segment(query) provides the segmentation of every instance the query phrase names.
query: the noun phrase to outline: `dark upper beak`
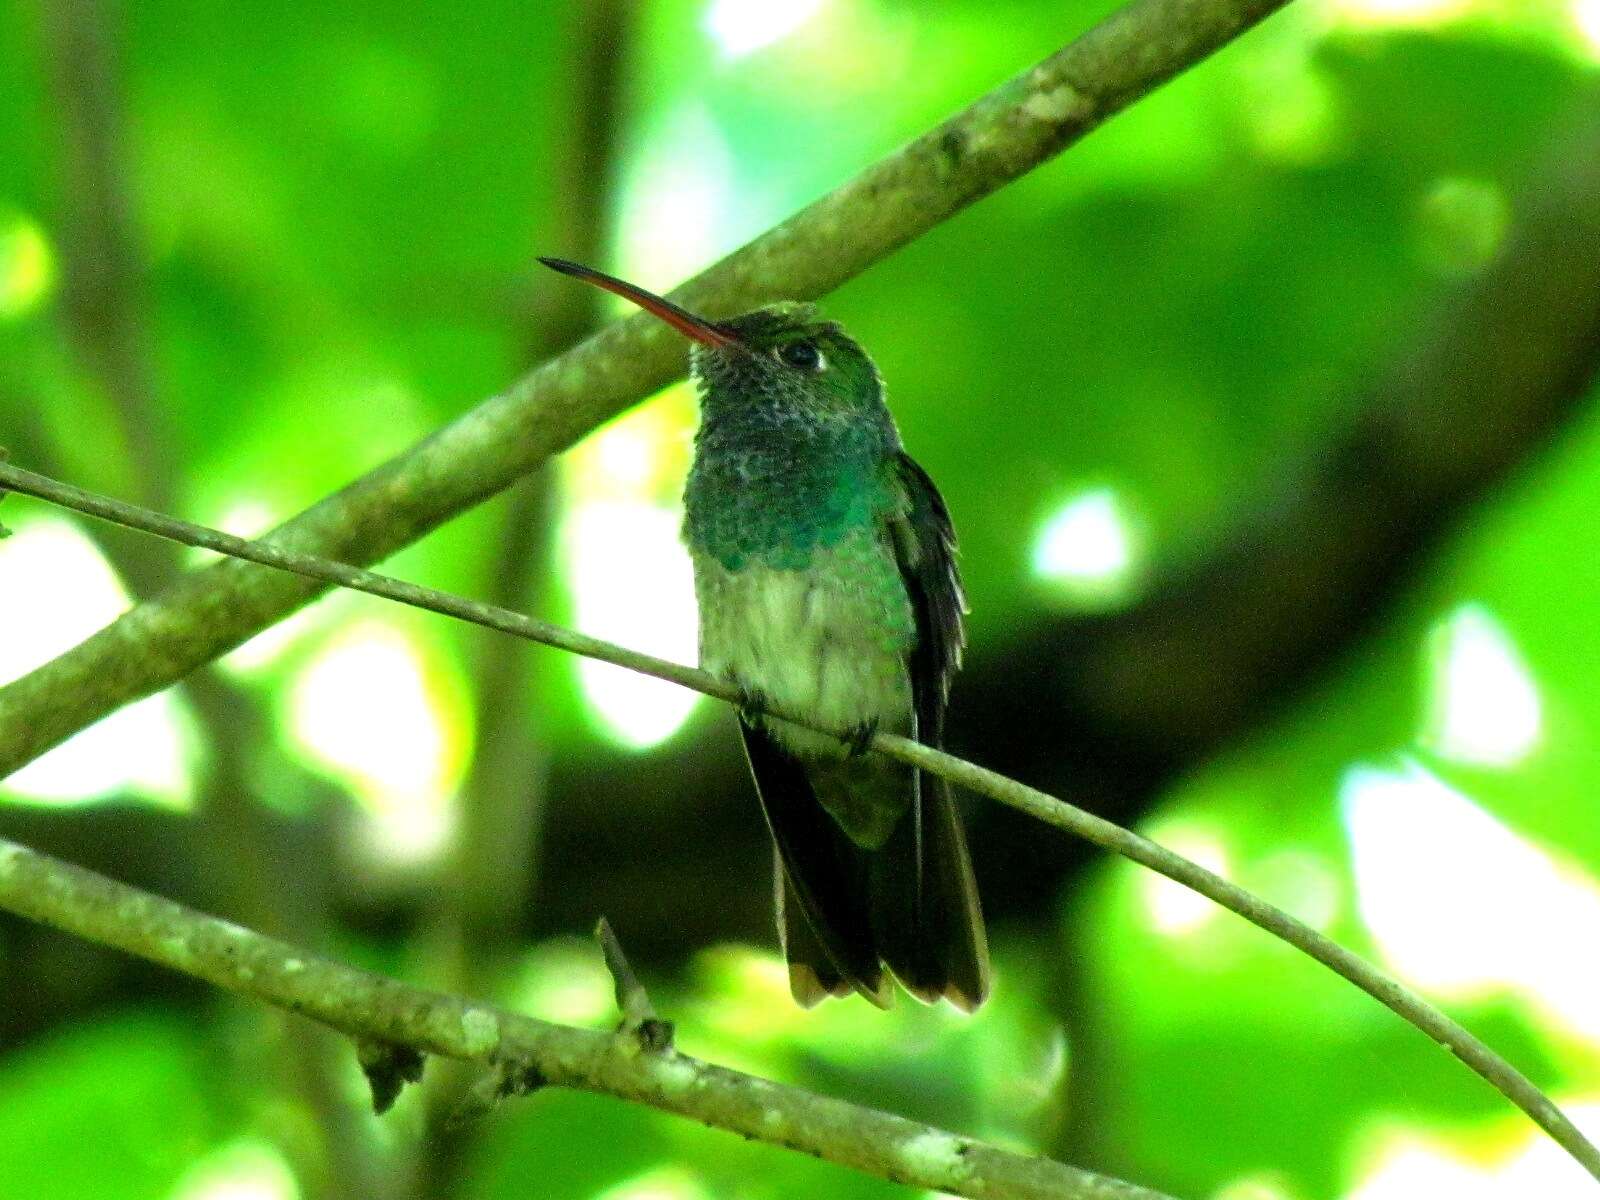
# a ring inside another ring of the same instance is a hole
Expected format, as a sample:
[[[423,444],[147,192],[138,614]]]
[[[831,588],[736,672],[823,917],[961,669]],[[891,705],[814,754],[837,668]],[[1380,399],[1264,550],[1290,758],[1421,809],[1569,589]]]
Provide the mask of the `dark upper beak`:
[[[661,297],[622,280],[577,263],[551,257],[540,257],[539,261],[548,267],[624,297],[693,340],[712,347],[722,348],[739,345],[739,340],[729,329],[705,319]]]

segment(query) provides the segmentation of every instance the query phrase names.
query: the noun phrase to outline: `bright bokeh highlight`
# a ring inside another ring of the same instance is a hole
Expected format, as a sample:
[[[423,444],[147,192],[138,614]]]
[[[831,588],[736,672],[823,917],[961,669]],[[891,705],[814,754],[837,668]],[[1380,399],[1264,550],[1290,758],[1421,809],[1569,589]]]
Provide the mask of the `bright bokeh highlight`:
[[[1580,1200],[1593,1194],[1594,1181],[1549,1137],[1518,1120],[1515,1138],[1485,1138],[1481,1133],[1448,1140],[1403,1129],[1381,1130],[1372,1135],[1361,1157],[1357,1186],[1348,1194],[1348,1200],[1418,1200],[1423,1197],[1447,1197],[1454,1200]],[[1592,1103],[1575,1104],[1557,1095],[1556,1102],[1591,1140],[1600,1132],[1600,1107]]]
[[[615,1019],[615,984],[593,942],[573,940],[554,940],[537,945],[522,962],[512,989],[517,1012],[559,1023],[588,1025],[604,1019]]]
[[[464,770],[466,714],[458,689],[420,642],[398,626],[381,620],[366,620],[337,632],[312,656],[293,681],[288,698],[287,729],[308,757],[351,788],[368,814],[370,848],[380,860],[402,864],[427,861],[439,853],[450,835],[454,813],[453,797]]]
[[[1141,870],[1138,876],[1142,900],[1152,925],[1164,934],[1175,938],[1190,934],[1214,919],[1223,911],[1212,901],[1192,889],[1152,871]],[[1192,826],[1183,826],[1156,830],[1151,835],[1154,840],[1223,878],[1232,878],[1233,864],[1221,837],[1209,829]]]
[[[1475,765],[1505,767],[1523,760],[1539,745],[1542,725],[1542,706],[1537,686],[1511,638],[1485,607],[1469,603],[1452,612],[1431,631],[1428,638],[1429,678],[1424,727],[1420,741],[1428,749],[1450,760]]]
[[[1123,599],[1131,588],[1135,563],[1135,541],[1131,524],[1115,491],[1102,487],[1082,492],[1068,500],[1044,523],[1034,541],[1030,564],[1036,577],[1050,582],[1073,600],[1086,605],[1109,604]]]
[[[815,17],[823,8],[823,0],[713,0],[706,11],[703,27],[726,58],[739,58],[772,45],[795,32]]]
[[[1257,152],[1269,160],[1293,166],[1311,165],[1326,159],[1342,142],[1343,126],[1336,90],[1314,60],[1314,42],[1286,39],[1258,49],[1237,78],[1238,115]]]
[[[666,659],[692,664],[697,658],[697,621],[691,563],[678,535],[680,516],[676,510],[641,501],[604,500],[579,503],[565,521],[562,539],[575,606],[575,622],[582,632]],[[641,749],[658,743],[679,729],[697,704],[697,693],[596,660],[582,659],[578,671],[585,698],[610,733],[623,743]]]
[[[301,1192],[289,1165],[281,1153],[265,1142],[254,1139],[240,1139],[205,1157],[185,1174],[170,1195],[170,1200],[299,1200]]]
[[[688,386],[673,388],[594,433],[562,460],[569,506],[561,524],[559,550],[572,605],[571,620],[582,632],[683,664],[697,661],[697,618],[690,561],[680,538],[680,498],[690,453],[695,408]],[[678,730],[698,703],[697,693],[591,659],[574,658],[583,698],[602,731],[620,744],[639,749],[659,743]]]
[[[738,225],[734,161],[728,143],[710,112],[698,103],[685,103],[672,110],[652,128],[624,175],[618,224],[619,274],[649,289],[666,292],[737,244],[737,235],[729,232]],[[639,311],[627,301],[616,297],[609,303],[618,314]]]
[[[0,321],[20,319],[36,311],[48,298],[55,284],[57,272],[54,252],[42,228],[32,220],[18,213],[0,210]]]
[[[0,682],[10,681],[50,661],[118,617],[128,606],[128,596],[117,576],[91,540],[70,520],[54,516],[13,519],[14,534],[0,543],[0,631]],[[7,796],[39,802],[64,804],[89,801],[132,792],[175,807],[186,807],[192,800],[187,765],[190,741],[176,700],[165,692],[122,709],[64,742],[8,777],[0,787]]]
[[[1416,762],[1407,759],[1392,769],[1357,764],[1345,773],[1339,797],[1350,842],[1359,910],[1387,965],[1404,980],[1448,1000],[1472,1001],[1509,993],[1572,1033],[1600,1044],[1600,968],[1584,949],[1600,941],[1600,888],[1580,869],[1528,841]]]
[[[1600,59],[1600,0],[1572,0],[1571,9],[1571,16],[1574,27],[1588,53],[1592,58]]]

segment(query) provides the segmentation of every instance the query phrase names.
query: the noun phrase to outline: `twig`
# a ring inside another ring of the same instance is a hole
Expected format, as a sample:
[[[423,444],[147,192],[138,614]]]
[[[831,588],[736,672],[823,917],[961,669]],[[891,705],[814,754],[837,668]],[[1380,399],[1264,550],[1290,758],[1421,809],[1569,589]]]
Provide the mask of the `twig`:
[[[1599,1180],[1600,1154],[1559,1108],[1529,1080],[1473,1034],[1436,1007],[1345,948],[1281,910],[1154,842],[1040,791],[966,761],[902,737],[879,732],[872,737],[871,747],[1135,861],[1201,894],[1307,954],[1370,995],[1444,1047],[1517,1106]],[[453,617],[667,680],[734,704],[748,702],[735,687],[700,670],[643,654],[500,608],[276,546],[254,542],[141,509],[0,462],[0,486],[135,529]],[[768,705],[769,714],[848,740],[852,732],[826,729],[807,715]]]
[[[1169,1200],[1156,1192],[1053,1161],[1017,1154],[896,1116],[715,1066],[671,1051],[643,1053],[635,1037],[561,1026],[419,988],[344,965],[0,839],[0,908],[124,950],[230,990],[321,1022],[356,1038],[536,1074],[542,1082],[612,1095],[909,1185],[963,1196],[1034,1200]]]
[[[674,1033],[673,1023],[659,1019],[642,983],[637,977],[608,921],[602,916],[597,923],[595,936],[600,946],[605,964],[613,979],[617,1005],[622,1015],[619,1031],[636,1036],[642,1049],[659,1053],[672,1047]]]
[[[775,299],[814,299],[1060,152],[1109,118],[1279,9],[1288,0],[1133,0],[1058,52],[878,163],[687,284],[674,298],[716,317]],[[501,489],[624,408],[682,374],[684,357],[677,335],[644,316],[613,325],[528,375],[419,444],[295,518],[271,536],[275,543],[348,561],[375,562]],[[7,773],[132,699],[154,692],[234,647],[311,599],[317,588],[226,563],[184,579],[56,660],[0,689],[0,774]]]

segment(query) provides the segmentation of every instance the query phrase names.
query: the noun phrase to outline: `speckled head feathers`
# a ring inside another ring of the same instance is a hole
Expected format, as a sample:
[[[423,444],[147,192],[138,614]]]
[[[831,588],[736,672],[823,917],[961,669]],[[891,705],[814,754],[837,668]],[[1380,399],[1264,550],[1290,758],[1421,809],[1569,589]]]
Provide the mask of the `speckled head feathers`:
[[[861,346],[836,323],[822,318],[815,304],[785,302],[766,306],[720,323],[735,339],[731,345],[693,344],[690,363],[708,416],[729,414],[740,409],[764,410],[767,417],[799,416],[819,420],[834,418],[885,418],[882,381],[876,368]]]

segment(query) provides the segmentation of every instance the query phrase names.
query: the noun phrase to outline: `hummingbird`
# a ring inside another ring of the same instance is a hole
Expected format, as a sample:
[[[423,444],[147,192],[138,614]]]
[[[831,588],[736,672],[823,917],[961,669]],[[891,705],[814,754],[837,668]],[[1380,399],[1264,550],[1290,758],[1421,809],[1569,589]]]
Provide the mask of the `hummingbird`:
[[[690,339],[690,370],[700,395],[701,419],[686,488],[683,534],[694,565],[702,668],[736,685],[744,697],[738,727],[774,846],[777,922],[793,996],[804,1007],[853,992],[888,1008],[895,979],[917,998],[973,1011],[991,985],[986,935],[961,821],[945,780],[866,749],[878,730],[940,745],[950,682],[961,662],[966,607],[949,511],[930,477],[904,450],[876,366],[859,344],[812,304],[783,301],[715,323],[616,277],[565,260],[541,258],[545,265],[628,299]],[[763,714],[767,704],[810,718],[842,739]]]

